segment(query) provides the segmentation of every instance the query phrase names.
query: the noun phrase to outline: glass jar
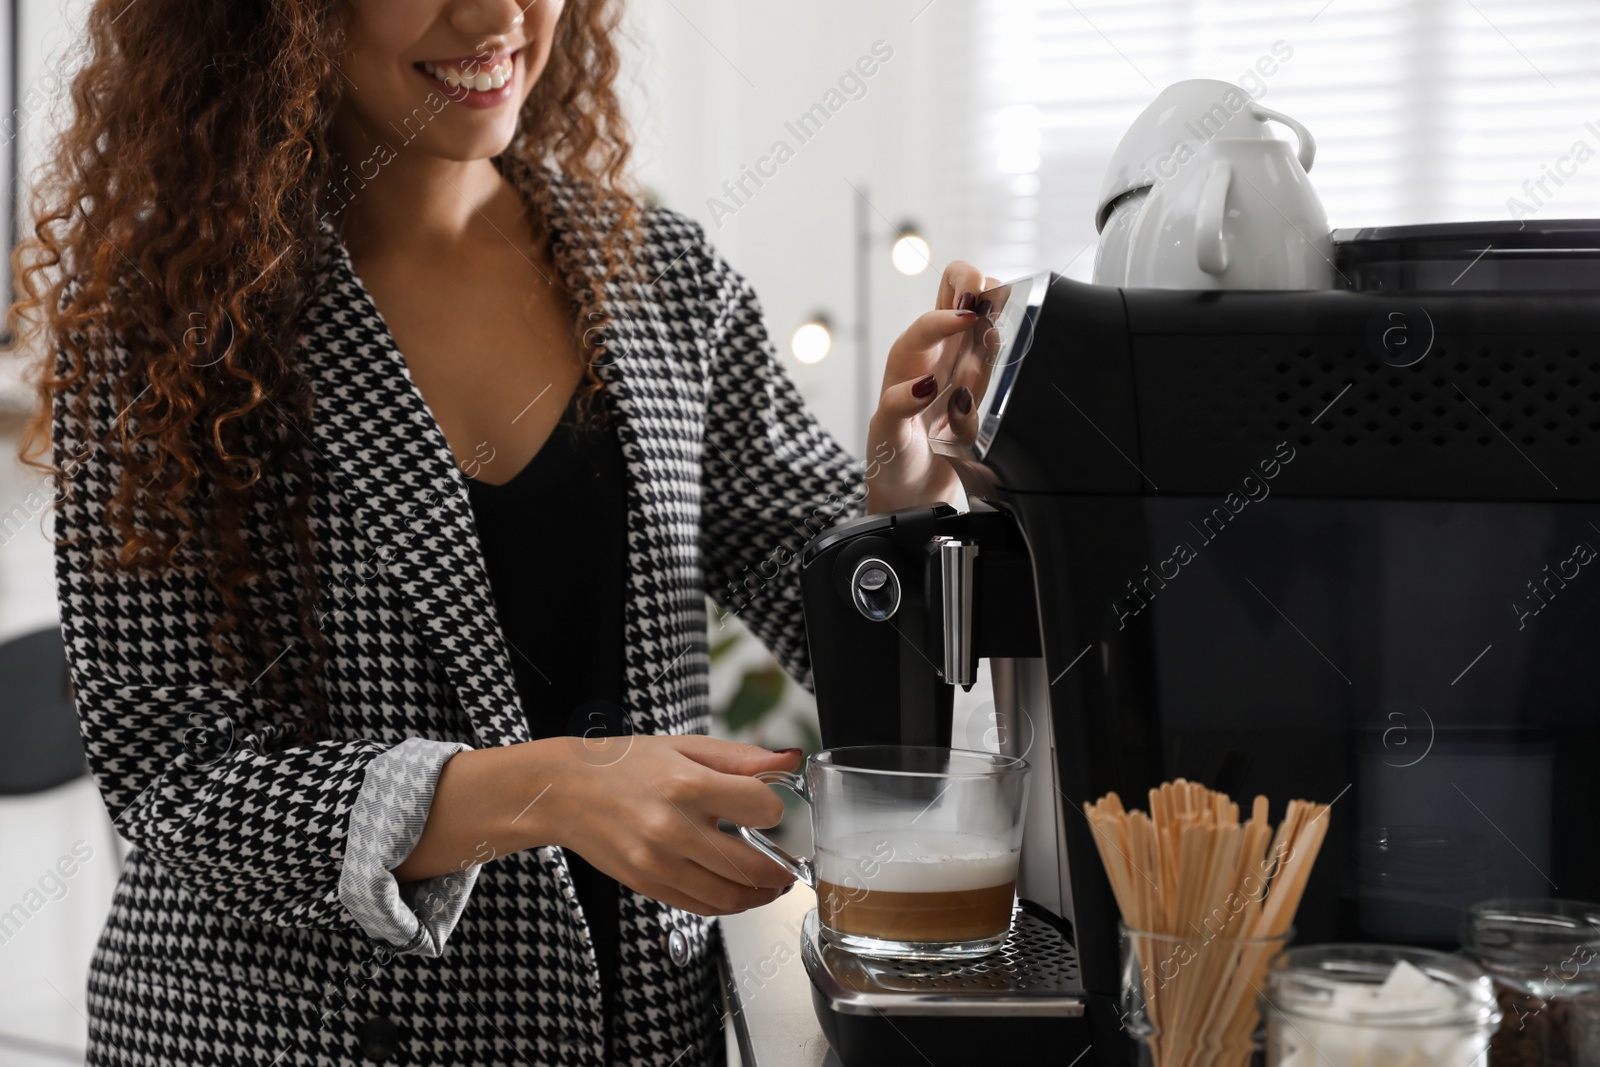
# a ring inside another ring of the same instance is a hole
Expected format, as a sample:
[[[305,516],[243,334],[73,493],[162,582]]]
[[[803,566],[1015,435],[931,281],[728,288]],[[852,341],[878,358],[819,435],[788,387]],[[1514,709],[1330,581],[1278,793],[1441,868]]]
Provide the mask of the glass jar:
[[[1462,956],[1415,948],[1367,944],[1336,944],[1295,948],[1273,959],[1261,999],[1267,1026],[1267,1062],[1270,1067],[1463,1067],[1481,1062],[1489,1040],[1501,1020],[1492,983],[1483,968]]]
[[[1498,899],[1473,904],[1463,915],[1461,935],[1463,953],[1480,963],[1493,979],[1504,1018],[1490,1045],[1490,1067],[1600,1067],[1600,905],[1553,899]]]
[[[1121,940],[1121,1026],[1137,1044],[1138,1067],[1247,1067],[1262,1046],[1256,991],[1261,988],[1268,963],[1293,939],[1294,927],[1275,937],[1239,938],[1216,932],[1209,923],[1203,923],[1194,935],[1180,936],[1142,931],[1119,924]]]

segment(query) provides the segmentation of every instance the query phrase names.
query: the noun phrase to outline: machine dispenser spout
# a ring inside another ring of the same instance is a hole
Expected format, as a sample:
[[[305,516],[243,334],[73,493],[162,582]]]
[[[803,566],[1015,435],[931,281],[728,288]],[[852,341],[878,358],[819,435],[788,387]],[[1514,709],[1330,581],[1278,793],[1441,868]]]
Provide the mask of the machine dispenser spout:
[[[973,648],[973,582],[974,560],[980,550],[976,543],[946,537],[939,539],[939,558],[942,581],[942,612],[944,647],[943,677],[947,683],[969,688],[975,683],[977,658]]]

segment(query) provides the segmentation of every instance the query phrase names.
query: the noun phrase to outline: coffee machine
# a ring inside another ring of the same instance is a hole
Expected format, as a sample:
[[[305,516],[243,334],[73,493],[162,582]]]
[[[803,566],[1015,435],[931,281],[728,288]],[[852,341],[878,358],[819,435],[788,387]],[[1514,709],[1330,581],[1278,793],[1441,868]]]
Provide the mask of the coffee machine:
[[[1558,896],[1600,901],[1600,555],[1600,289],[1600,222],[1336,230],[1337,289],[1314,291],[1120,290],[1041,272],[984,294],[995,310],[966,335],[953,372],[979,395],[972,431],[933,442],[960,472],[971,510],[943,506],[867,516],[822,531],[801,555],[804,606],[823,744],[912,743],[995,749],[1024,756],[1034,767],[1019,875],[1017,924],[1003,953],[978,965],[890,965],[856,960],[817,939],[813,915],[801,951],[822,1026],[843,1063],[962,1062],[1003,1049],[1007,1062],[1124,1063],[1132,1047],[1119,1022],[1119,915],[1081,806],[1114,789],[1133,807],[1158,783],[1184,776],[1244,800],[1266,794],[1276,820],[1291,797],[1332,803],[1330,831],[1296,919],[1296,943],[1373,940],[1453,949],[1461,908],[1485,897]],[[993,685],[993,711],[952,737],[953,690],[971,685],[985,662]],[[1486,265],[1489,285],[1458,284]]]

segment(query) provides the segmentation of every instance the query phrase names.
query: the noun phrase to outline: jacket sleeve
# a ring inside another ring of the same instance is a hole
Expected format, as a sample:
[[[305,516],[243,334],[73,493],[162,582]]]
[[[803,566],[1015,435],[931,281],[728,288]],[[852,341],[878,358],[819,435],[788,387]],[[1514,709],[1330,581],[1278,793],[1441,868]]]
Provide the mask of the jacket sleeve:
[[[249,685],[224,684],[217,655],[204,636],[220,605],[199,564],[151,574],[95,565],[117,551],[119,539],[104,515],[120,472],[100,443],[114,430],[120,408],[108,379],[80,398],[57,396],[52,417],[56,483],[56,584],[70,672],[89,765],[117,831],[169,873],[188,892],[233,916],[274,925],[358,930],[405,953],[437,954],[477,876],[476,866],[401,888],[388,871],[406,858],[421,832],[440,767],[464,745],[421,739],[351,738],[290,747],[292,711],[261,696]]]
[[[709,592],[723,610],[741,619],[803,687],[813,688],[799,583],[799,555],[805,544],[821,530],[865,512],[864,468],[814,419],[780,362],[767,333],[761,305],[750,284],[707,244],[703,272],[711,351],[702,471],[701,551]]]

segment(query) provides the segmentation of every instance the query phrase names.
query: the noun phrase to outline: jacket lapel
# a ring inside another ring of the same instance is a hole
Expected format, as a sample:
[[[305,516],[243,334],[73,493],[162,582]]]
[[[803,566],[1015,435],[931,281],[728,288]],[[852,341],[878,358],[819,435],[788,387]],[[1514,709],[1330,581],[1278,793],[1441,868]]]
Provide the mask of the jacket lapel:
[[[604,351],[590,355],[602,383],[628,470],[628,573],[624,623],[624,706],[630,733],[673,734],[704,727],[707,709],[706,620],[699,561],[699,484],[704,396],[695,388],[696,332],[682,321],[677,332],[663,316],[663,300],[691,309],[695,298],[678,290],[694,268],[684,260],[695,242],[687,231],[665,242],[650,233],[635,250],[644,277],[654,281],[605,281],[599,235],[610,220],[597,212],[586,186],[548,167],[535,174],[519,158],[503,157],[503,172],[533,201],[539,198],[560,260],[568,265],[569,287],[592,285],[602,291],[612,320],[604,326]]]
[[[332,224],[321,219],[320,286],[307,311],[306,360],[316,393],[312,439],[328,466],[330,490],[344,499],[331,509],[353,515],[361,562],[355,574],[323,576],[335,611],[350,589],[381,572],[410,604],[412,617],[483,748],[529,740],[528,727],[516,694],[509,656],[500,630],[464,479],[438,426]]]

